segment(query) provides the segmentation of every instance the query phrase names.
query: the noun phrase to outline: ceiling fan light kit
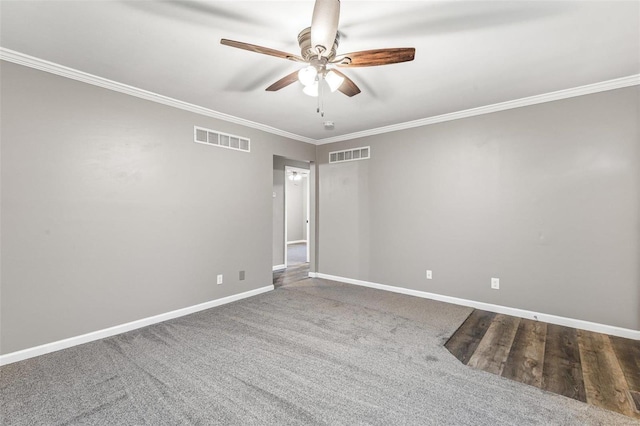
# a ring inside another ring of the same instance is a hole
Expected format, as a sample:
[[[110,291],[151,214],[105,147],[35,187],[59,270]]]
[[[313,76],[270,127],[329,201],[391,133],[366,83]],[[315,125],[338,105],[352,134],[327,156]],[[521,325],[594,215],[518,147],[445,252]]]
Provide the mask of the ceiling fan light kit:
[[[318,97],[319,93],[319,85],[317,82],[314,84],[303,87],[303,93],[304,93],[309,96],[314,97]]]
[[[304,86],[308,86],[313,85],[317,81],[317,77],[318,73],[315,67],[309,66],[301,69],[298,73],[298,79]]]
[[[332,70],[328,70],[325,75],[324,79],[327,83],[331,91],[331,92],[335,92],[342,85],[344,81],[344,77],[340,76]]]
[[[307,177],[308,175],[308,173],[304,173],[298,172],[294,170],[294,171],[289,172],[288,176],[289,180],[296,181],[300,181],[303,177]]]
[[[277,91],[291,84],[297,80],[303,84],[303,93],[316,97],[322,97],[323,90],[322,86],[326,84],[332,93],[337,90],[350,97],[357,95],[361,92],[357,85],[348,77],[333,67],[365,67],[391,64],[412,61],[415,56],[415,48],[387,48],[355,52],[337,56],[340,37],[338,27],[340,11],[340,0],[316,0],[314,7],[311,26],[302,30],[298,36],[298,43],[301,50],[300,56],[252,44],[226,39],[221,39],[221,44],[241,49],[302,63],[308,63],[307,67],[281,78],[266,89],[268,91]],[[323,115],[319,100],[317,112]]]
[[[331,70],[323,69],[319,72],[313,65],[302,69],[298,73],[298,79],[304,85],[303,92],[306,94],[312,96],[318,96],[318,88],[324,80],[332,93],[339,89],[344,82],[344,78]]]

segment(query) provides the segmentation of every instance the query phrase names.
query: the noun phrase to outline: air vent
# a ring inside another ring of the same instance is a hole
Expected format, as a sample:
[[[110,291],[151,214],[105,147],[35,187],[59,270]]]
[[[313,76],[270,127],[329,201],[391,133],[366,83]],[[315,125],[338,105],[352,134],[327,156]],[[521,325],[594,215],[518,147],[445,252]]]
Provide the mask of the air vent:
[[[335,163],[349,161],[362,160],[370,158],[370,147],[362,147],[348,150],[329,152],[329,163]]]
[[[247,152],[250,152],[250,139],[224,133],[200,127],[194,126],[194,142],[209,145],[217,146],[225,148]]]

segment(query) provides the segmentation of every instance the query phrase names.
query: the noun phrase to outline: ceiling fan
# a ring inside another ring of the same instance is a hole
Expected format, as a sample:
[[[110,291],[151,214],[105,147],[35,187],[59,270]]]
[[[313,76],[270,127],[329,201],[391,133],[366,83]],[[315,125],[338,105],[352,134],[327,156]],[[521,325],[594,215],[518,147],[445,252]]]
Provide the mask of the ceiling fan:
[[[265,89],[269,91],[277,91],[299,80],[304,86],[303,92],[311,96],[321,96],[325,81],[332,93],[337,90],[350,97],[362,92],[351,79],[336,68],[368,67],[412,61],[415,55],[415,48],[389,48],[361,51],[338,55],[337,52],[340,36],[338,29],[340,6],[340,0],[316,0],[313,12],[311,26],[302,30],[297,37],[301,52],[300,56],[265,47],[227,39],[222,39],[221,44],[262,54],[269,55],[309,65],[282,78]]]

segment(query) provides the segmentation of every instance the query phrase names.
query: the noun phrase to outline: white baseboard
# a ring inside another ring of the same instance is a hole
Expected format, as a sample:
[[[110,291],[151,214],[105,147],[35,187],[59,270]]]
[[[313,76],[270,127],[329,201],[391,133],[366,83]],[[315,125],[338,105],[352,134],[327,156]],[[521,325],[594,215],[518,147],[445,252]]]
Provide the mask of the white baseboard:
[[[286,265],[282,264],[280,265],[274,265],[272,268],[273,271],[277,271],[281,270],[286,269]]]
[[[273,290],[274,286],[271,285],[222,298],[161,314],[104,329],[46,344],[10,353],[4,355],[0,355],[0,366],[20,361],[97,340],[109,337],[140,328],[186,315],[214,307],[226,304]]]
[[[306,245],[307,241],[308,240],[297,240],[293,241],[287,241],[286,245],[294,244],[305,243]]]
[[[308,275],[309,278],[318,278],[318,273],[314,272],[309,272]]]
[[[640,340],[640,331],[636,330],[619,327],[559,316],[503,306],[421,291],[348,278],[320,273],[314,273],[314,277],[372,288],[398,293],[445,302],[503,314],[580,329],[627,338],[636,340]]]

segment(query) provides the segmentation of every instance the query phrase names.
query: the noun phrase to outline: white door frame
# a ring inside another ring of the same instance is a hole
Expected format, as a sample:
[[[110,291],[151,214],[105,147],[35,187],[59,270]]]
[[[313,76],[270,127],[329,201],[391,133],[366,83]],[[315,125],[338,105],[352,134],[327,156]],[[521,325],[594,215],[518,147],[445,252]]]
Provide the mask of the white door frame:
[[[294,171],[306,174],[306,200],[304,201],[306,204],[306,242],[306,262],[310,262],[310,193],[310,170],[291,166],[285,166],[285,181],[283,190],[284,196],[284,265],[286,269],[288,266],[288,245],[287,247],[288,235],[287,198],[287,187],[288,173]]]

